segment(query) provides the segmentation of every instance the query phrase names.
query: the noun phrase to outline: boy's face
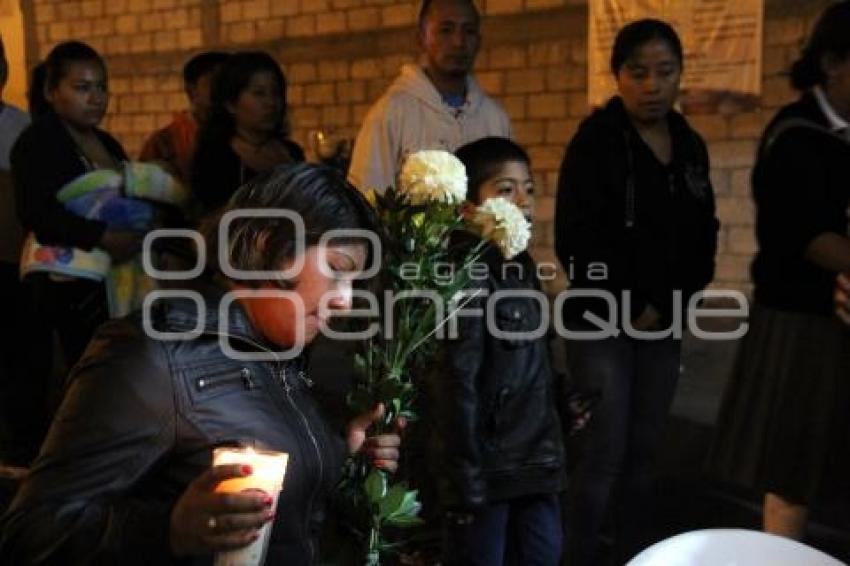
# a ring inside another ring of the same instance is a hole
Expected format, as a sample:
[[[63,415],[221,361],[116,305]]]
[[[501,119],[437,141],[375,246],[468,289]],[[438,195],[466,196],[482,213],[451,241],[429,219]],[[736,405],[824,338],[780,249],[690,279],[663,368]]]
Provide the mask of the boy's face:
[[[510,161],[503,164],[500,170],[482,184],[479,190],[479,205],[489,198],[500,197],[505,198],[520,208],[527,219],[531,221],[533,214],[533,204],[534,184],[527,164],[520,161]]]

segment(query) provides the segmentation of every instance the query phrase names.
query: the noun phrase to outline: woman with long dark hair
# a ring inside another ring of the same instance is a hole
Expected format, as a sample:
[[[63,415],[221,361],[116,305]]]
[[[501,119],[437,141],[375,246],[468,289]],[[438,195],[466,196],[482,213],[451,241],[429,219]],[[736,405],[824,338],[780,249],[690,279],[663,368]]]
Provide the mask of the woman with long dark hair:
[[[45,86],[47,78],[47,67],[45,62],[40,62],[34,66],[31,72],[27,92],[27,97],[28,109],[32,117],[38,117],[43,115],[50,111],[51,107],[45,96]]]
[[[400,439],[395,432],[367,438],[367,428],[384,414],[381,406],[350,421],[344,436],[321,414],[303,356],[295,354],[313,341],[333,316],[351,309],[352,286],[374,252],[359,232],[323,241],[329,230],[360,232],[376,228],[367,201],[332,168],[301,164],[265,173],[237,191],[222,213],[243,209],[293,212],[303,220],[303,234],[290,221],[278,218],[240,216],[228,225],[227,242],[220,241],[219,224],[214,217],[204,229],[213,279],[199,297],[160,298],[147,313],[108,322],[100,330],[70,378],[66,395],[40,454],[0,524],[0,564],[206,564],[219,551],[243,547],[255,540],[264,524],[272,524],[266,564],[319,564],[319,541],[328,500],[340,480],[346,456],[364,450],[378,467],[391,471],[396,469]],[[233,444],[289,453],[285,484],[274,509],[273,494],[254,489],[230,494],[215,492],[221,481],[253,475],[254,469],[239,464],[212,466],[213,448]],[[266,280],[235,279],[219,262],[219,248],[233,270],[270,273]]]
[[[280,164],[304,161],[304,154],[300,146],[288,139],[289,133],[286,98],[286,79],[277,62],[264,51],[237,53],[230,57],[217,72],[212,89],[210,116],[199,133],[198,144],[193,163],[191,183],[194,197],[199,205],[199,214],[206,214],[224,205],[236,189],[261,172],[267,171]]]
[[[847,228],[850,204],[850,2],[844,1],[831,5],[820,18],[791,74],[792,86],[802,93],[799,99],[781,109],[767,127],[761,141],[751,183],[757,211],[756,235],[760,246],[752,268],[755,302],[750,319],[750,328],[740,350],[735,372],[727,389],[719,417],[717,435],[710,460],[712,469],[723,479],[755,489],[764,495],[763,530],[797,539],[804,537],[810,503],[820,495],[836,496],[832,488],[846,489],[850,464],[850,333],[835,316],[834,290],[837,274],[850,272],[850,239]]]
[[[96,248],[107,252],[113,264],[122,262],[137,253],[141,246],[142,234],[134,231],[110,228],[103,222],[82,217],[66,209],[57,198],[57,193],[69,182],[98,169],[120,170],[127,157],[119,141],[98,127],[105,114],[108,102],[107,71],[104,61],[96,51],[84,43],[72,41],[56,45],[44,61],[43,74],[34,76],[35,89],[41,76],[44,96],[32,96],[37,104],[35,120],[20,136],[12,150],[11,161],[18,216],[25,231],[32,233],[39,245],[91,251]],[[68,368],[75,364],[98,325],[108,318],[106,287],[103,282],[80,277],[41,272],[26,274],[24,284],[32,311],[27,318],[33,334],[27,338],[33,351],[28,357],[34,365],[19,397],[31,422],[28,433],[33,439],[19,438],[15,440],[36,448],[48,422],[48,414],[45,400],[52,368],[52,335],[57,333]]]
[[[717,231],[707,149],[701,137],[673,107],[679,91],[683,60],[682,45],[673,27],[659,20],[641,20],[625,26],[617,35],[611,57],[611,67],[620,93],[584,121],[569,145],[560,173],[556,218],[556,250],[562,263],[574,267],[571,288],[610,298],[571,299],[565,303],[564,318],[569,329],[591,335],[567,340],[567,357],[574,380],[585,393],[599,397],[570,486],[566,523],[569,563],[578,566],[598,564],[600,531],[609,506],[616,512],[616,563],[623,563],[646,544],[652,516],[652,468],[679,375],[682,340],[674,332],[692,295],[705,287],[713,277]],[[600,332],[595,320],[614,321],[615,333]]]

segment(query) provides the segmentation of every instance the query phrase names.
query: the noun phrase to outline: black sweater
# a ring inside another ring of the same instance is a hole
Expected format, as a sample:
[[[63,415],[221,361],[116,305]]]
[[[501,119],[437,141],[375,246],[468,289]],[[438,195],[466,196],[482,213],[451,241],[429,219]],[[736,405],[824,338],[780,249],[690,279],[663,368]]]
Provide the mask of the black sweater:
[[[225,205],[238,188],[256,176],[258,172],[244,165],[238,155],[232,148],[229,142],[223,142],[201,138],[195,153],[192,166],[191,181],[193,197],[200,205],[202,213],[211,212]],[[294,162],[302,162],[306,159],[302,148],[296,143],[289,140],[281,140]]]
[[[768,126],[761,142],[757,161],[753,174],[753,190],[757,208],[756,232],[760,250],[752,266],[756,300],[762,304],[782,310],[833,315],[832,297],[836,274],[820,268],[805,258],[806,248],[816,236],[830,232],[848,237],[848,218],[850,202],[850,142],[829,131],[827,120],[813,95],[805,94],[797,101],[783,108]]]
[[[57,114],[49,112],[33,122],[19,137],[12,150],[10,158],[16,197],[18,215],[25,230],[34,232],[40,243],[48,245],[64,245],[89,250],[97,245],[106,227],[105,223],[83,218],[67,210],[56,198],[57,192],[67,183],[92,169]],[[94,131],[108,152],[118,161],[128,160],[126,154],[118,141],[107,133],[99,129]]]
[[[672,162],[665,166],[659,161],[631,123],[621,100],[616,96],[607,105],[584,120],[568,147],[561,167],[556,209],[556,251],[570,278],[572,289],[601,289],[613,293],[621,315],[623,291],[630,291],[632,299],[629,317],[636,318],[649,303],[661,313],[663,322],[669,322],[673,311],[673,292],[681,289],[686,306],[690,296],[704,288],[713,279],[718,223],[716,218],[713,191],[709,177],[709,158],[704,142],[679,113],[671,112],[667,117],[672,138]],[[579,322],[587,309],[611,321],[606,304],[600,299],[569,299],[565,304],[565,320]]]

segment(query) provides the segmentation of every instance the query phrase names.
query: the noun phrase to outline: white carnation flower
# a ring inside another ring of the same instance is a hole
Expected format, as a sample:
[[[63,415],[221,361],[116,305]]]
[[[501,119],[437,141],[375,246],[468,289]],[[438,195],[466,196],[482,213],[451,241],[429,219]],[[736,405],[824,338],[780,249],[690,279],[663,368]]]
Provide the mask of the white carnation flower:
[[[467,179],[465,167],[453,154],[442,150],[422,150],[409,155],[403,165],[399,179],[399,192],[407,196],[411,204],[418,205],[430,202],[441,202],[449,204],[456,204],[465,200],[467,189]]]
[[[506,199],[499,197],[486,199],[476,210],[472,219],[472,223],[479,231],[482,238],[492,241],[500,250],[506,259],[511,259],[526,249],[531,235],[531,225],[518,207]]]

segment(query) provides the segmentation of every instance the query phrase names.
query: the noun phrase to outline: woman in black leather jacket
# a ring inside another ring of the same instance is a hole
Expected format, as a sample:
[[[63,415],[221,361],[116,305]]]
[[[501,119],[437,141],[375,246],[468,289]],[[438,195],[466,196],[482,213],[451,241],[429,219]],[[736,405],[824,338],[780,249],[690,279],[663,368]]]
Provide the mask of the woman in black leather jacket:
[[[500,566],[510,555],[521,564],[558,565],[561,553],[561,519],[558,493],[562,490],[564,478],[564,454],[547,341],[546,297],[540,290],[535,264],[527,251],[508,261],[497,248],[487,247],[479,261],[487,266],[488,279],[472,282],[488,293],[467,307],[492,312],[494,316],[459,316],[458,337],[445,343],[443,364],[430,389],[436,426],[433,444],[440,506],[445,510],[444,564]],[[506,138],[487,137],[464,146],[455,153],[466,167],[469,180],[469,200],[476,205],[491,197],[502,197],[516,204],[530,217],[533,187],[528,156],[523,149]],[[500,337],[496,330],[511,334]]]
[[[226,209],[287,209],[303,219],[305,247],[298,251],[293,220],[244,216],[231,220],[229,242],[220,245],[232,269],[273,272],[263,280],[224,278],[218,291],[161,297],[143,314],[107,323],[100,329],[69,380],[69,388],[41,452],[1,523],[0,564],[152,564],[209,562],[215,551],[247,545],[267,521],[274,521],[267,564],[316,564],[316,544],[327,498],[339,479],[345,455],[366,449],[378,466],[391,470],[397,465],[399,438],[395,433],[366,439],[366,428],[384,412],[382,407],[349,423],[346,439],[332,431],[313,400],[300,355],[287,359],[318,334],[329,316],[350,308],[352,280],[365,264],[369,248],[363,239],[336,237],[328,245],[319,242],[329,229],[371,229],[368,205],[336,172],[324,167],[301,165],[278,168],[241,189]],[[210,467],[214,446],[244,444],[290,453],[289,466],[274,516],[268,494],[254,492],[226,495],[213,492],[220,480],[251,474],[239,465]],[[208,257],[218,259],[217,222],[208,234]]]

